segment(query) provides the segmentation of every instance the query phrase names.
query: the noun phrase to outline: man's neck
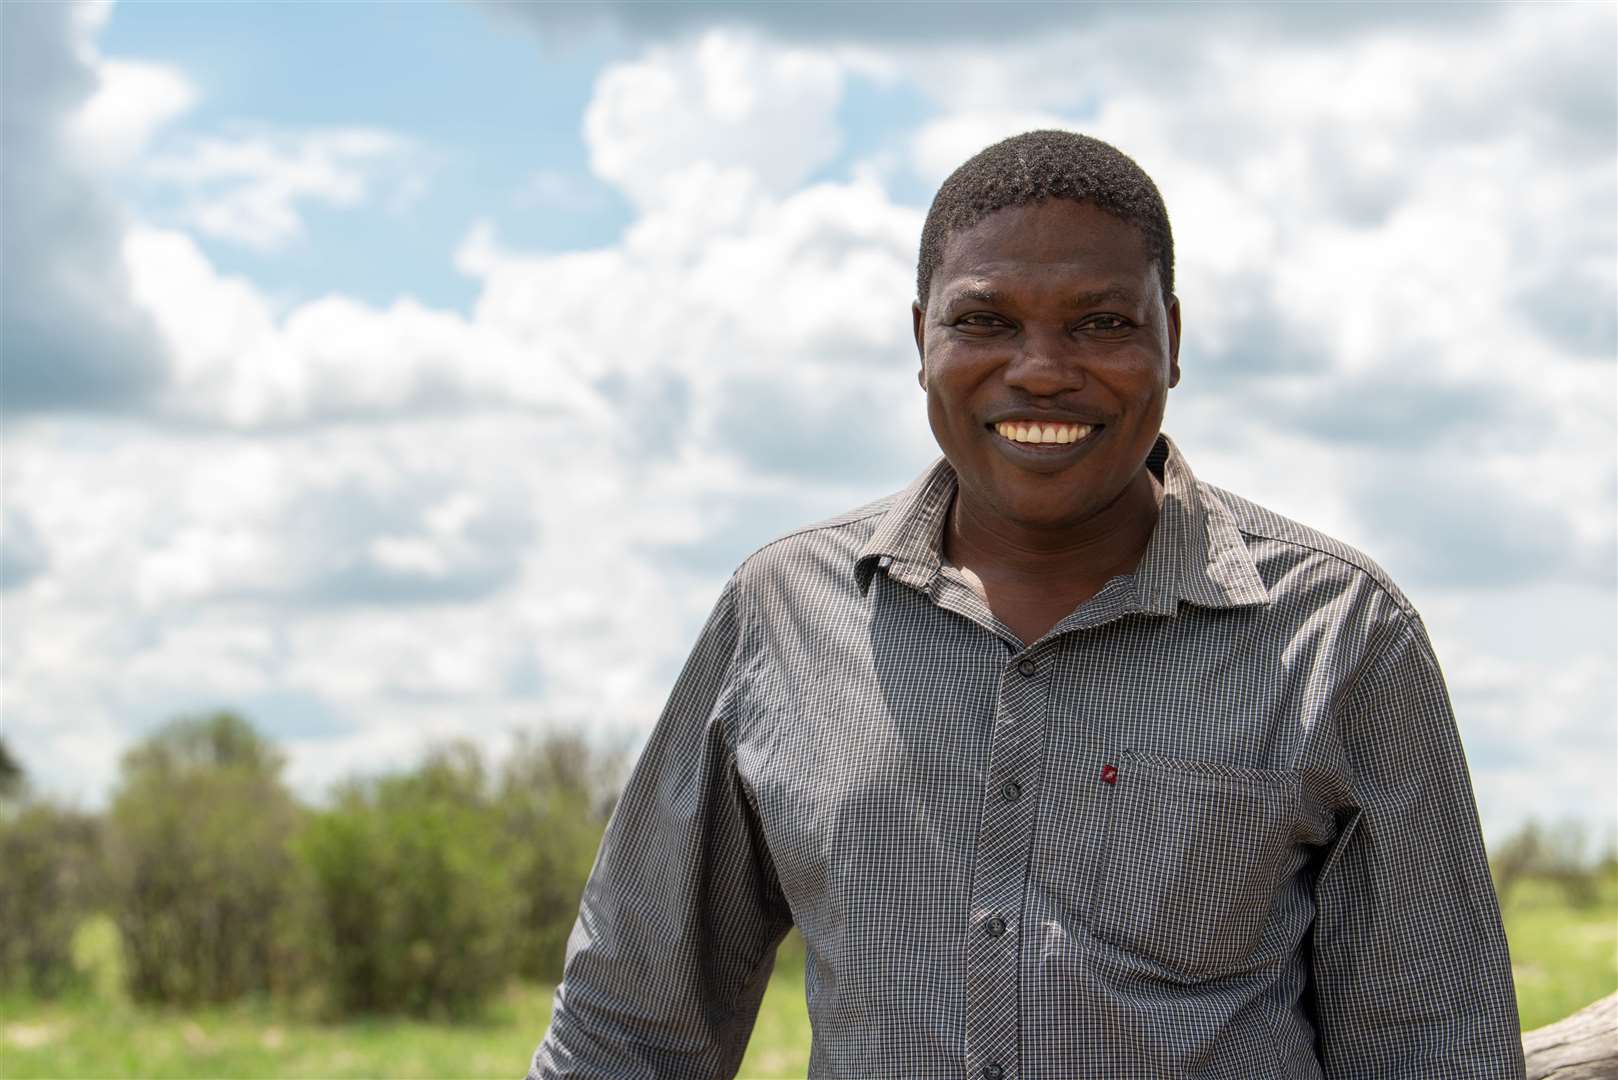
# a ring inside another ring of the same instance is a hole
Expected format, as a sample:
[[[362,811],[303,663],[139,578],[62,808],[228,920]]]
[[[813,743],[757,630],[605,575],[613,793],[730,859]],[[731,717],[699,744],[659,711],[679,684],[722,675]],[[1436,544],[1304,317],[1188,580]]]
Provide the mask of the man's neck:
[[[943,552],[948,562],[968,568],[983,582],[991,607],[1005,621],[1028,627],[1044,622],[1045,628],[1099,591],[1112,577],[1134,572],[1152,536],[1163,494],[1162,485],[1146,467],[1113,502],[1089,518],[1060,529],[1030,529],[983,512],[966,490],[958,490],[945,525]]]

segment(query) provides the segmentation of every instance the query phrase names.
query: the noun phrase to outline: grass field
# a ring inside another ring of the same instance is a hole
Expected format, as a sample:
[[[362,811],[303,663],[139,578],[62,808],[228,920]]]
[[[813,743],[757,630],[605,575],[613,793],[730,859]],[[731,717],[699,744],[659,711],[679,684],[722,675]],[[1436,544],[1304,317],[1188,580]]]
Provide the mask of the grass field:
[[[456,1025],[381,1018],[329,1026],[295,1020],[267,1004],[187,1011],[138,1010],[105,995],[64,1002],[0,1001],[0,1075],[9,1080],[52,1077],[211,1078],[519,1077],[548,1020],[550,989],[519,985],[503,997],[480,1023]],[[1571,909],[1555,886],[1525,881],[1509,894],[1505,911],[1524,1029],[1549,1023],[1618,988],[1618,881],[1608,880],[1595,906]],[[740,1074],[744,1077],[803,1077],[806,1072],[810,1035],[803,996],[801,958],[788,950],[773,979]]]
[[[1503,912],[1511,953],[1522,1029],[1532,1030],[1560,1019],[1618,989],[1618,877],[1608,876],[1601,884],[1593,905],[1578,909],[1569,907],[1560,889],[1543,881],[1522,881],[1506,896]]]
[[[120,1078],[440,1078],[521,1076],[549,1018],[549,988],[514,986],[480,1024],[443,1024],[401,1020],[375,1020],[326,1025],[292,1021],[269,1008],[246,1006],[177,1012],[99,1006],[89,1002],[38,1004],[6,1002],[0,1074],[10,1080],[35,1077]],[[741,1075],[753,1077],[803,1077],[807,1068],[809,1031],[801,984],[784,975],[773,982]]]

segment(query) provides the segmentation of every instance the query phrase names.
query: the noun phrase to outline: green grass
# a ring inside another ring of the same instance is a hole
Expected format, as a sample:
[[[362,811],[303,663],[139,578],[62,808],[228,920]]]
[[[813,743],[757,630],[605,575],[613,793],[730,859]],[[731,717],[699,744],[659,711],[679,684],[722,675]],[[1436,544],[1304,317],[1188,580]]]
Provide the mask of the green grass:
[[[0,1075],[10,1080],[51,1077],[112,1078],[407,1078],[520,1077],[548,1022],[551,1000],[549,987],[515,986],[478,1024],[458,1024],[376,1019],[329,1025],[292,1020],[274,1008],[250,1005],[183,1011],[147,1010],[92,1002],[0,1003],[4,1040],[0,1047]],[[809,1037],[800,973],[773,979],[741,1075],[748,1077],[801,1077],[806,1075]]]
[[[1529,1030],[1549,1024],[1618,989],[1618,873],[1608,873],[1586,905],[1571,907],[1562,888],[1546,881],[1529,880],[1518,883],[1506,895],[1502,910],[1511,952],[1522,1029]]]
[[[475,1024],[382,1018],[325,1024],[298,1019],[266,1002],[187,1010],[138,1008],[101,993],[47,1003],[18,998],[0,999],[0,1076],[8,1080],[31,1078],[320,1078],[455,1078],[520,1076],[548,1023],[552,1000],[551,987],[516,984]],[[763,1078],[802,1077],[807,1073],[810,1033],[804,997],[801,947],[784,949],[766,994],[740,1076]]]
[[[399,1019],[374,1019],[327,1025],[297,1019],[266,1003],[186,1011],[140,1009],[118,1002],[103,985],[100,995],[54,1002],[0,1000],[0,1076],[10,1080],[51,1077],[164,1078],[452,1078],[520,1076],[548,1021],[552,993],[547,986],[514,985],[477,1024],[451,1024]],[[1521,882],[1507,895],[1504,913],[1513,955],[1522,1024],[1526,1030],[1552,1022],[1618,988],[1618,878],[1605,880],[1590,904],[1574,908],[1558,887],[1542,881]],[[806,1076],[810,1035],[803,994],[801,950],[788,946],[783,953],[765,999],[740,1076],[750,1078]]]
[[[30,1077],[457,1077],[518,1075],[548,1017],[549,995],[538,987],[516,988],[492,1010],[486,1023],[453,1025],[400,1020],[363,1020],[334,1026],[290,1021],[273,1009],[248,1005],[186,1011],[135,1010],[128,1007],[87,1007],[84,1003],[45,1005],[16,1016],[6,1010],[4,1056],[0,1071],[9,1080]]]

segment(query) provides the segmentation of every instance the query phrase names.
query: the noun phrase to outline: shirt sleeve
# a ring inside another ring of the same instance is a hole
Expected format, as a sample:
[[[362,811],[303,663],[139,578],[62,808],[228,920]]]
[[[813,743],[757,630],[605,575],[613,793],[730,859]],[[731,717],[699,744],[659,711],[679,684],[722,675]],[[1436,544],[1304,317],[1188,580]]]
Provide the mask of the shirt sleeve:
[[[681,674],[609,822],[568,943],[563,981],[556,991],[550,1026],[535,1054],[527,1080],[567,1077],[656,1078],[733,1077],[740,1064],[774,960],[775,950],[792,921],[762,834],[736,770],[732,727],[745,682],[743,634],[734,577],[726,586]]]
[[[1312,973],[1322,1063],[1330,1080],[1377,1078],[1508,1080],[1525,1076],[1521,1040],[1507,945],[1480,833],[1474,798],[1450,702],[1435,658],[1420,620],[1401,615],[1337,710],[1355,804],[1317,878]]]

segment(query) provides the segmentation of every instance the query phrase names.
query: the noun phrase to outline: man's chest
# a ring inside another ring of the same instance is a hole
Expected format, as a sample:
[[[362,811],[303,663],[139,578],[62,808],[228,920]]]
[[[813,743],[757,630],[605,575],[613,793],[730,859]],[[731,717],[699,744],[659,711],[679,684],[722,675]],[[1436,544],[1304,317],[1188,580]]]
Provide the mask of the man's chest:
[[[921,972],[980,933],[1057,950],[1095,935],[1124,954],[1188,979],[1241,966],[1260,950],[1277,897],[1333,831],[1308,755],[1331,698],[1315,666],[1240,624],[1197,628],[1190,622],[1134,614],[1020,650],[974,622],[931,605],[890,604],[837,634],[778,635],[768,673],[755,689],[738,742],[738,767],[760,817],[783,888],[807,937]]]

